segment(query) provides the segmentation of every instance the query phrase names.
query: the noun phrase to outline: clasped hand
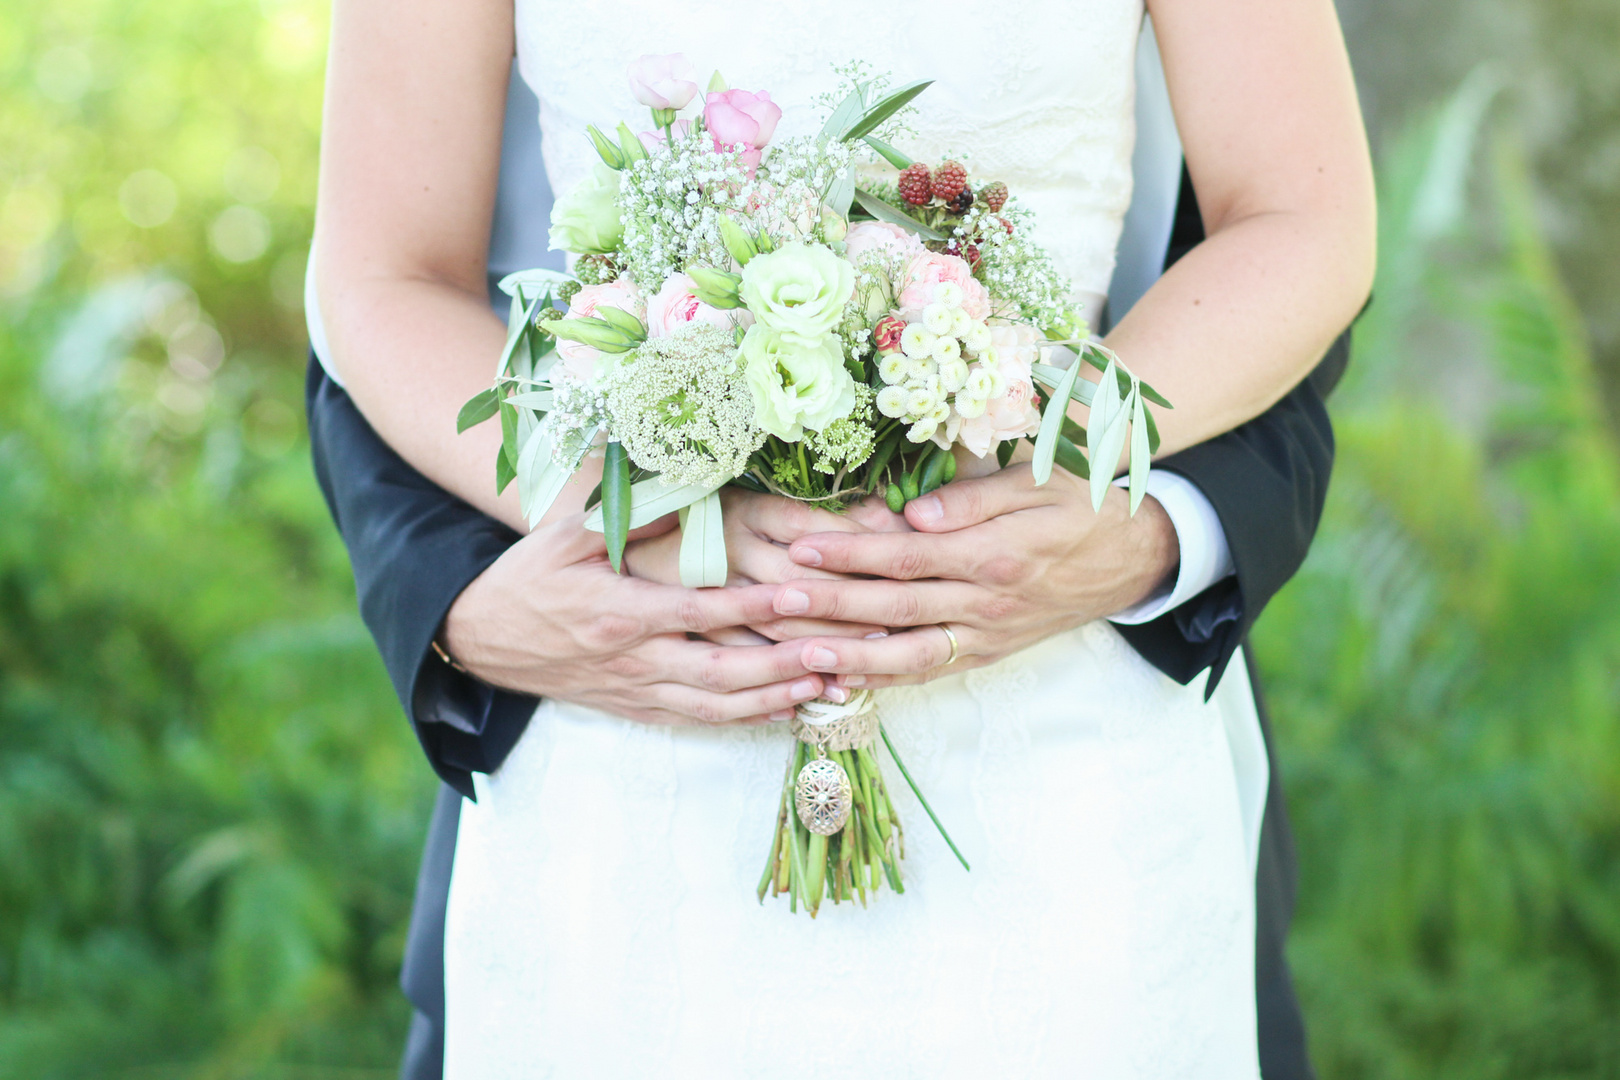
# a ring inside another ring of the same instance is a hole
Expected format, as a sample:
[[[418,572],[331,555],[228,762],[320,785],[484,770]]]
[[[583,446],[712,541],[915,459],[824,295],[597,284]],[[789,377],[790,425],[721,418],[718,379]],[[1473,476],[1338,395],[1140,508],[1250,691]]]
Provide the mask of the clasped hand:
[[[1121,610],[1151,592],[1178,562],[1174,529],[1151,497],[1130,517],[1123,492],[1112,489],[1100,513],[1092,511],[1086,486],[1064,472],[1037,488],[1026,465],[1016,465],[981,479],[960,480],[908,505],[902,517],[873,500],[838,515],[775,497],[727,491],[725,516],[732,582],[724,589],[686,590],[675,584],[678,542],[671,519],[633,536],[622,577],[608,567],[600,536],[583,531],[580,517],[561,520],[525,537],[464,591],[445,621],[450,651],[475,675],[497,686],[581,703],[647,722],[708,724],[787,719],[797,703],[823,695],[842,701],[850,688],[908,684],[995,660],[1068,628]],[[960,655],[947,670],[952,646],[940,623],[956,634]]]

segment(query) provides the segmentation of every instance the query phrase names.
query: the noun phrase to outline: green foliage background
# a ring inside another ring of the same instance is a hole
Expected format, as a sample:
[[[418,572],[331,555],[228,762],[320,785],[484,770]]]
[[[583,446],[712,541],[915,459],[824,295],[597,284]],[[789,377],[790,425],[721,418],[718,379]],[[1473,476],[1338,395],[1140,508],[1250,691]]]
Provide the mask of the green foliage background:
[[[309,473],[301,422],[301,279],[313,201],[325,11],[309,0],[79,0],[0,12],[0,733],[0,1077],[328,1077],[391,1076],[407,1013],[394,985],[432,784],[356,614],[346,562]],[[1620,457],[1603,416],[1584,327],[1545,244],[1511,87],[1482,71],[1441,107],[1382,139],[1383,267],[1348,380],[1333,402],[1342,452],[1322,536],[1307,566],[1262,622],[1256,644],[1271,695],[1304,871],[1293,958],[1324,1078],[1620,1078]]]

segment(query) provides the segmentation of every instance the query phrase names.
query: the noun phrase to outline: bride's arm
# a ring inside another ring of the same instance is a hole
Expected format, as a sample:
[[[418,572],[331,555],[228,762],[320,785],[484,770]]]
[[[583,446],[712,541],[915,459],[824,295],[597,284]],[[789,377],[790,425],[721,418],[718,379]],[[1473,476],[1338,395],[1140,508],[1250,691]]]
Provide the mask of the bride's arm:
[[[314,250],[316,288],[333,362],[365,418],[398,453],[439,485],[524,533],[514,485],[497,498],[493,470],[501,433],[490,423],[456,436],[454,420],[461,404],[489,384],[506,329],[488,306],[486,278],[487,250],[498,171],[503,108],[514,41],[511,0],[338,0],[333,9]],[[568,485],[550,518],[578,511],[595,480]]]
[[[1179,130],[1208,238],[1166,272],[1106,338],[1124,362],[1177,406],[1157,413],[1162,457],[1201,442],[1262,413],[1302,379],[1354,317],[1370,293],[1375,261],[1376,213],[1371,163],[1350,68],[1332,0],[1249,0],[1217,4],[1202,0],[1148,0]]]

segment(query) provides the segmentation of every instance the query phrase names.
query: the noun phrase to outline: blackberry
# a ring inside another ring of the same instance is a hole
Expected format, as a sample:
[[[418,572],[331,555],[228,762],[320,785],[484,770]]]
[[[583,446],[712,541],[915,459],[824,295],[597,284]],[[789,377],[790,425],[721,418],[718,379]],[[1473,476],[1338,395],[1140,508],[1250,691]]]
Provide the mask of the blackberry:
[[[965,214],[972,206],[974,202],[974,195],[970,188],[964,186],[962,190],[952,199],[948,203],[948,208],[955,214]]]
[[[898,188],[903,201],[913,205],[923,205],[930,201],[932,195],[930,171],[927,165],[917,161],[901,171],[898,178]]]
[[[948,203],[957,198],[958,194],[967,188],[967,172],[962,164],[953,160],[946,160],[932,173],[932,193],[934,197]]]

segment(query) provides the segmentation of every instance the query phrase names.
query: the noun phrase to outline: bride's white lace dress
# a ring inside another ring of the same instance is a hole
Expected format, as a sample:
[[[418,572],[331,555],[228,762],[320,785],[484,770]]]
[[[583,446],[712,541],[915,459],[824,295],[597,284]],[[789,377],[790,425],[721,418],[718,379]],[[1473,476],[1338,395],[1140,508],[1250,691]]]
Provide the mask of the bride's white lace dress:
[[[545,702],[510,757],[462,811],[446,934],[447,1078],[1052,1076],[1256,1078],[1253,861],[1267,776],[1252,696],[1240,662],[1207,704],[1201,681],[1182,688],[1147,664],[1104,622],[1055,637],[990,667],[879,695],[887,730],[974,868],[963,872],[889,763],[885,765],[907,832],[906,894],[882,893],[869,909],[825,903],[816,921],[753,894],[769,846],[790,738],[783,725],[725,730],[650,727],[563,703]],[[815,131],[814,96],[831,88],[830,65],[859,57],[900,80],[935,78],[920,100],[918,155],[971,154],[976,174],[1002,179],[1040,214],[1041,235],[1085,292],[1105,293],[1130,185],[1134,56],[1141,0],[718,2],[516,0],[519,62],[540,98],[546,160],[554,190],[566,191],[593,162],[584,124],[648,126],[626,91],[624,66],[639,53],[685,51],[704,71],[718,65],[732,86],[769,90],[785,110],[779,133]]]

